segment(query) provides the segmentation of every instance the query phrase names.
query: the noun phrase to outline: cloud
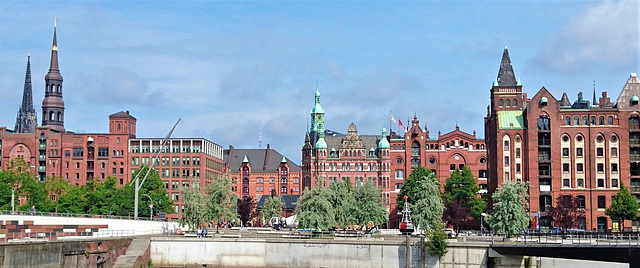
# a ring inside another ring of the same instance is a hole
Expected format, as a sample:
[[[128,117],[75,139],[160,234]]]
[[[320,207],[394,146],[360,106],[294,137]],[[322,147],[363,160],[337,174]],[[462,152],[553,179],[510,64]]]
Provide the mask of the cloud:
[[[572,17],[568,23],[559,31],[550,37],[527,67],[542,72],[554,71],[566,74],[576,74],[592,69],[607,68],[615,70],[626,70],[638,68],[638,51],[640,51],[638,35],[639,31],[638,18],[638,1],[624,1],[622,2],[605,2],[586,8],[580,13]]]
[[[97,72],[86,73],[78,75],[78,80],[73,83],[73,90],[76,92],[71,92],[67,95],[80,101],[92,102],[101,105],[117,105],[141,103],[146,100],[147,96],[148,86],[146,80],[137,74],[119,67],[106,67]]]

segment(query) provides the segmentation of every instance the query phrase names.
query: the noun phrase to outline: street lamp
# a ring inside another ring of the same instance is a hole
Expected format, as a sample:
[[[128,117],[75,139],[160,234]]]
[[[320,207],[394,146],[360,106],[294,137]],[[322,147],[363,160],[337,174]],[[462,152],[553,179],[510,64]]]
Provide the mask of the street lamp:
[[[485,213],[481,213],[481,234],[484,235],[484,228],[483,224],[484,218],[488,215]]]

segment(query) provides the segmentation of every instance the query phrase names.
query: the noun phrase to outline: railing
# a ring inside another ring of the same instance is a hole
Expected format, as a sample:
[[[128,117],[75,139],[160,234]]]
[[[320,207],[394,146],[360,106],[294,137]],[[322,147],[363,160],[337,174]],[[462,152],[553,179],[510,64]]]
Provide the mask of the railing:
[[[521,245],[566,245],[573,246],[577,245],[604,246],[621,245],[640,246],[640,233],[636,232],[595,232],[580,230],[569,230],[564,233],[528,233],[509,235],[493,235],[491,242],[492,245],[512,245],[516,246]]]
[[[135,236],[135,231],[131,230],[101,230],[94,232],[46,232],[14,233],[3,234],[4,238],[0,236],[0,244],[15,243],[33,243],[38,242],[61,241],[93,240],[97,238],[127,237],[131,237]]]
[[[87,218],[110,219],[135,220],[136,219],[132,216],[103,215],[85,214],[62,213],[48,212],[39,212],[31,213],[31,211],[17,211],[13,212],[9,210],[0,210],[0,215],[18,215],[41,216],[59,217],[78,218]],[[160,218],[157,216],[152,217],[154,218],[138,216],[138,220],[149,221],[162,221],[177,222],[177,220],[172,219]]]

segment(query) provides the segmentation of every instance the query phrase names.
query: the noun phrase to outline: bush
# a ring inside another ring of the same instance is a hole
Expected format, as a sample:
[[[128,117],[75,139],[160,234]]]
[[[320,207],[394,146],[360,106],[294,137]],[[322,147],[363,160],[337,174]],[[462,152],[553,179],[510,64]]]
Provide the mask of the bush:
[[[441,261],[448,251],[449,247],[446,234],[444,228],[440,225],[436,225],[436,227],[428,234],[427,249],[430,255],[434,256],[438,256]]]

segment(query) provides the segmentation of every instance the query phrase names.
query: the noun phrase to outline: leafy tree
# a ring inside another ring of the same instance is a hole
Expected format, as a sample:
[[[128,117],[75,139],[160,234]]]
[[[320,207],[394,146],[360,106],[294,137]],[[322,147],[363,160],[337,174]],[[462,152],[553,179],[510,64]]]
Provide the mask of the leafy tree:
[[[257,216],[256,205],[256,203],[252,196],[244,196],[246,197],[238,198],[237,201],[237,212],[239,216],[240,220],[241,223],[246,226],[248,222],[250,222],[253,218]]]
[[[19,210],[25,211],[30,210],[32,206],[38,211],[50,211],[53,207],[53,203],[48,200],[46,191],[43,183],[38,183],[33,177],[30,179],[26,179],[23,183],[23,191],[22,196],[26,197],[26,201],[23,205],[19,206]]]
[[[516,183],[509,181],[505,181],[502,186],[498,188],[497,192],[493,194],[494,206],[494,210],[486,219],[492,229],[498,233],[509,234],[515,234],[526,229],[529,224],[530,218],[528,212],[528,195],[527,191],[528,187],[528,183]]]
[[[26,161],[19,157],[11,160],[5,172],[4,176],[2,176],[3,181],[1,182],[8,185],[12,191],[12,195],[15,197],[14,202],[18,197],[25,196],[26,190],[31,183],[35,183],[35,179],[34,174],[30,173],[30,168]],[[8,206],[11,207],[12,203]],[[11,201],[11,195],[9,199]]]
[[[438,256],[441,261],[448,251],[449,247],[447,239],[447,235],[442,224],[437,224],[433,226],[432,231],[427,234],[428,240],[426,244],[427,249],[430,255],[434,256]]]
[[[149,204],[153,204],[155,216],[162,211],[173,211],[173,203],[169,198],[167,191],[163,187],[163,182],[159,175],[157,170],[154,169],[148,176],[142,185],[139,192],[139,216],[150,217]],[[144,165],[140,169],[136,170],[132,173],[131,181],[125,185],[122,199],[127,201],[121,204],[118,214],[123,213],[131,213],[134,211],[135,187],[135,183],[134,178],[140,173],[140,182],[141,182],[148,170],[148,166]],[[145,197],[146,193],[149,197]]]
[[[486,210],[486,205],[478,193],[480,189],[475,178],[473,176],[470,169],[466,166],[461,170],[457,169],[451,173],[451,176],[447,180],[444,188],[443,199],[448,203],[456,199],[460,201],[464,207],[468,208],[473,218],[479,219],[481,214]],[[464,219],[459,219],[455,221],[461,221]]]
[[[578,227],[579,219],[585,217],[585,213],[584,209],[580,207],[579,203],[580,201],[577,197],[569,195],[559,195],[556,199],[555,206],[548,208],[548,214],[553,222],[554,226],[560,227],[564,230],[576,227]]]
[[[621,183],[621,187],[616,195],[612,197],[612,202],[610,207],[605,210],[605,215],[609,216],[612,220],[621,221],[622,226],[622,230],[624,230],[624,220],[634,220],[637,218],[639,206],[636,199],[630,192],[628,188]]]
[[[3,170],[1,171],[0,172],[0,210],[11,210],[11,201],[12,189],[10,185],[4,182],[6,181],[5,176],[9,176],[9,173]]]
[[[411,204],[417,203],[419,193],[425,191],[421,182],[426,180],[426,179],[431,173],[431,171],[421,166],[416,167],[405,181],[404,185],[400,191],[397,197],[396,202],[398,211],[401,211],[404,207],[404,198],[405,194],[408,198],[407,201]]]
[[[447,204],[445,214],[444,212],[443,220],[453,225],[457,232],[458,231],[465,226],[466,222],[472,219],[471,213],[469,208],[465,207],[462,201],[458,199],[454,199]]]
[[[62,177],[58,176],[47,177],[45,184],[45,188],[48,194],[54,200],[54,212],[58,212],[58,200],[69,188],[69,184],[67,180]]]
[[[58,212],[65,213],[82,214],[86,213],[87,203],[86,199],[83,192],[80,187],[75,185],[71,185],[67,192],[60,196],[58,200]]]
[[[310,228],[324,230],[336,227],[335,214],[331,204],[328,200],[328,190],[319,183],[311,190],[305,189],[297,204],[298,216],[298,225],[302,228]]]
[[[204,195],[199,189],[187,187],[180,187],[180,194],[182,198],[183,206],[183,211],[180,215],[178,221],[181,226],[188,225],[193,231],[199,226],[207,222],[210,217],[207,215],[208,213]]]
[[[234,222],[237,220],[237,200],[236,194],[231,191],[231,181],[226,177],[219,179],[205,187],[205,201],[207,212],[207,221],[214,221],[219,223],[223,220]]]
[[[277,217],[281,217],[282,211],[285,205],[280,196],[276,196],[272,195],[266,200],[265,201],[262,208],[260,212],[260,218],[265,222],[269,221],[271,218],[277,216]]]
[[[351,183],[347,181],[342,181],[338,182],[331,182],[328,189],[328,200],[331,204],[334,210],[335,220],[338,226],[345,229],[348,225],[355,223],[352,213],[352,210],[355,204],[354,193]]]
[[[374,183],[368,180],[364,185],[355,187],[354,197],[357,201],[352,208],[352,216],[356,224],[363,226],[367,226],[371,224],[376,225],[384,223],[386,220],[386,206],[382,199],[382,194],[380,188],[376,187]]]
[[[442,219],[441,219],[444,208],[443,202],[440,196],[440,185],[435,174],[431,173],[424,180],[420,181],[420,188],[423,190],[415,194],[416,203],[411,203],[410,207],[412,211],[412,219],[415,224],[419,225],[423,229],[427,230],[432,229],[436,226],[442,226]]]

